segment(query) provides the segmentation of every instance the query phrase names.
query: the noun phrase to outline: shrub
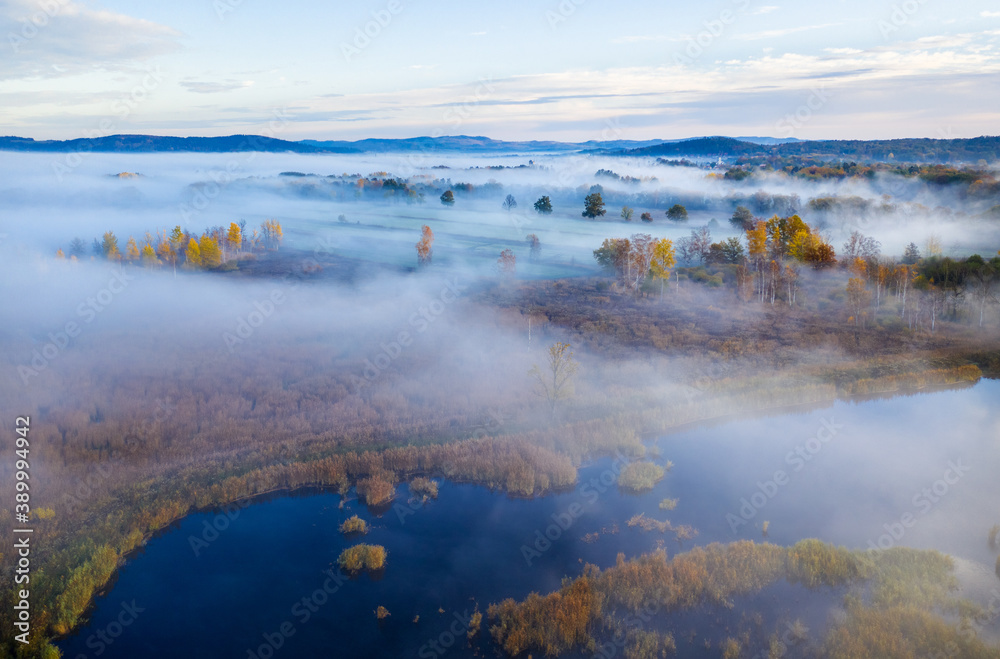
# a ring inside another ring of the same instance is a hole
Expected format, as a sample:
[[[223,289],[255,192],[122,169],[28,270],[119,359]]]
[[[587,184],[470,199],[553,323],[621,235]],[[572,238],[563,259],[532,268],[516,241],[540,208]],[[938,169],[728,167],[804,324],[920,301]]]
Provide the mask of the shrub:
[[[342,551],[338,559],[338,564],[341,569],[348,572],[356,573],[363,570],[376,571],[385,567],[387,552],[383,546],[378,545],[358,544]]]
[[[339,527],[339,532],[346,534],[365,534],[368,530],[368,526],[365,521],[356,515],[354,515],[343,522]]]
[[[438,482],[423,477],[419,477],[412,480],[409,485],[411,493],[415,496],[437,498],[438,494]]]
[[[665,476],[665,470],[661,467],[650,462],[633,462],[624,467],[618,477],[618,485],[623,490],[636,493],[648,491]]]

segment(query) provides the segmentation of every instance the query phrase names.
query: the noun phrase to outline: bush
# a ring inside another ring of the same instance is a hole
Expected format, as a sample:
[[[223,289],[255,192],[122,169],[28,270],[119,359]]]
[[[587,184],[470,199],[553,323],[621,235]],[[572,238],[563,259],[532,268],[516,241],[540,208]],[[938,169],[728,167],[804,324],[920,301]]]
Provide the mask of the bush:
[[[624,467],[618,477],[618,484],[621,489],[636,493],[648,491],[665,476],[665,469],[651,462],[633,462]]]
[[[387,553],[384,547],[379,545],[358,544],[342,551],[338,559],[338,564],[341,569],[348,572],[355,573],[365,570],[376,571],[384,568],[386,561]]]
[[[419,477],[412,480],[409,485],[409,489],[414,496],[427,497],[436,499],[438,495],[438,482],[423,477]]]
[[[346,534],[365,534],[368,530],[368,526],[365,521],[356,515],[354,515],[343,522],[339,527],[339,532]]]

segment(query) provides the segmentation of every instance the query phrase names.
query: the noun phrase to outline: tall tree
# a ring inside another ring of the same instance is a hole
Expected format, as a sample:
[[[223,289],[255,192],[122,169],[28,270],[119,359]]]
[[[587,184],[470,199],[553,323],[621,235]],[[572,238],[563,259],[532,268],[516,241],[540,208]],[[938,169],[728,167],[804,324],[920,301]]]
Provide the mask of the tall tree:
[[[118,245],[117,237],[115,235],[112,231],[104,232],[102,244],[101,245],[102,254],[109,260],[120,260],[121,256]]]
[[[578,369],[578,364],[574,359],[570,344],[558,342],[548,348],[548,364],[544,370],[535,364],[528,373],[536,382],[536,394],[545,399],[549,405],[554,417],[558,402],[570,398],[574,392],[573,379]]]
[[[660,295],[663,296],[664,284],[670,277],[672,268],[676,265],[675,251],[672,241],[665,238],[663,238],[655,242],[653,249],[653,256],[650,265],[649,271],[654,280],[659,279],[661,286]]]
[[[188,267],[196,269],[202,267],[202,260],[198,241],[193,237],[191,237],[185,251],[185,263]]]
[[[140,251],[134,237],[129,236],[126,247],[126,252],[125,259],[130,263],[134,263],[140,259]]]
[[[535,234],[530,234],[526,237],[526,241],[530,249],[529,258],[531,261],[535,261],[539,258],[541,249],[539,237]]]
[[[74,256],[80,258],[85,254],[86,248],[85,244],[79,237],[74,238],[69,247],[69,253],[71,257]]]
[[[605,216],[606,212],[602,194],[599,192],[593,192],[585,197],[585,209],[581,216],[593,219],[601,216]]]
[[[534,203],[534,207],[537,212],[541,214],[549,214],[553,212],[553,209],[550,198],[547,196],[542,196]]]
[[[753,227],[754,221],[754,217],[751,211],[746,207],[742,206],[738,206],[729,220],[733,227],[741,231],[745,231]]]
[[[432,247],[434,240],[434,234],[428,225],[423,225],[421,232],[421,238],[416,246],[418,258],[418,264],[422,266],[429,265],[432,260]]]
[[[915,243],[911,242],[905,248],[903,257],[901,262],[905,265],[914,265],[918,263],[921,257],[919,248]]]
[[[634,210],[630,207],[626,205],[622,207],[620,215],[626,222],[631,222],[634,215]]]
[[[240,225],[234,222],[231,222],[227,236],[227,241],[228,247],[238,254],[242,246],[242,231]]]
[[[201,238],[198,243],[203,267],[207,269],[219,267],[222,261],[222,255],[216,239],[206,233]]]
[[[503,277],[513,277],[516,273],[516,258],[512,250],[508,249],[504,249],[501,253],[497,263],[498,270]]]
[[[517,207],[517,202],[515,198],[512,194],[508,194],[505,198],[503,202],[502,206],[504,210],[509,212]]]
[[[666,211],[666,215],[669,220],[677,222],[686,222],[688,219],[688,212],[685,206],[680,204],[676,204]]]

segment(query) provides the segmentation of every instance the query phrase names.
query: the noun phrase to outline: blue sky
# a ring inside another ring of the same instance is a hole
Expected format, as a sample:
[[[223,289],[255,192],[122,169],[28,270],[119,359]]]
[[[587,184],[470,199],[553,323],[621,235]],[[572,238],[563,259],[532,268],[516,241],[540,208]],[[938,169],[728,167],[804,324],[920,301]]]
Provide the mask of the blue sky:
[[[164,3],[111,0],[0,0],[0,133],[59,139],[118,133],[186,135],[269,134],[286,139],[348,139],[453,134],[486,135],[500,139],[670,139],[709,134],[758,135],[806,138],[968,137],[1000,133],[1000,4],[975,0],[831,0],[822,3],[775,0],[726,0],[708,3],[581,0],[462,2],[455,0],[370,0],[330,4],[300,0],[174,0]]]

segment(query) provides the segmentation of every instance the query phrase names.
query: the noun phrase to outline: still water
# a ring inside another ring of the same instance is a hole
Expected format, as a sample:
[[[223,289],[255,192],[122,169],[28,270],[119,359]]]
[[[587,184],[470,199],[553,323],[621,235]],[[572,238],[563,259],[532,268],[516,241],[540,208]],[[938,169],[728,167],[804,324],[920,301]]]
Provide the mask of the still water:
[[[993,570],[996,554],[985,541],[990,527],[1000,521],[1000,404],[1000,381],[983,381],[974,387],[894,398],[836,403],[828,407],[704,426],[674,433],[650,444],[656,461],[674,463],[669,475],[651,492],[638,497],[620,493],[612,484],[616,462],[608,457],[583,467],[575,490],[532,500],[512,499],[477,486],[442,482],[437,501],[407,503],[406,485],[400,487],[394,506],[376,512],[327,492],[273,498],[227,512],[190,515],[154,540],[122,569],[111,591],[98,601],[87,625],[59,644],[66,657],[154,658],[389,657],[493,656],[485,614],[481,633],[470,643],[466,637],[468,616],[502,599],[558,589],[562,577],[578,575],[584,563],[612,566],[619,551],[631,557],[662,546],[671,555],[697,544],[764,538],[763,523],[768,522],[767,540],[785,546],[810,536],[851,548],[902,546],[937,549],[957,557],[958,573],[971,596],[997,586]],[[780,603],[814,628],[828,624],[838,593],[813,594],[783,583],[737,602],[733,611],[692,612],[663,619],[663,628],[674,631],[681,656],[719,656],[705,648],[702,637],[737,629],[749,613],[759,614],[768,628],[781,623]],[[366,519],[372,528],[364,540],[387,548],[387,567],[381,574],[345,579],[334,567],[340,551],[358,541],[339,534],[337,526],[353,513]],[[637,513],[697,529],[697,536],[681,543],[672,535],[629,528],[626,521]],[[675,511],[662,512],[657,504],[666,497],[679,499]],[[380,605],[391,613],[380,623],[373,613]]]

